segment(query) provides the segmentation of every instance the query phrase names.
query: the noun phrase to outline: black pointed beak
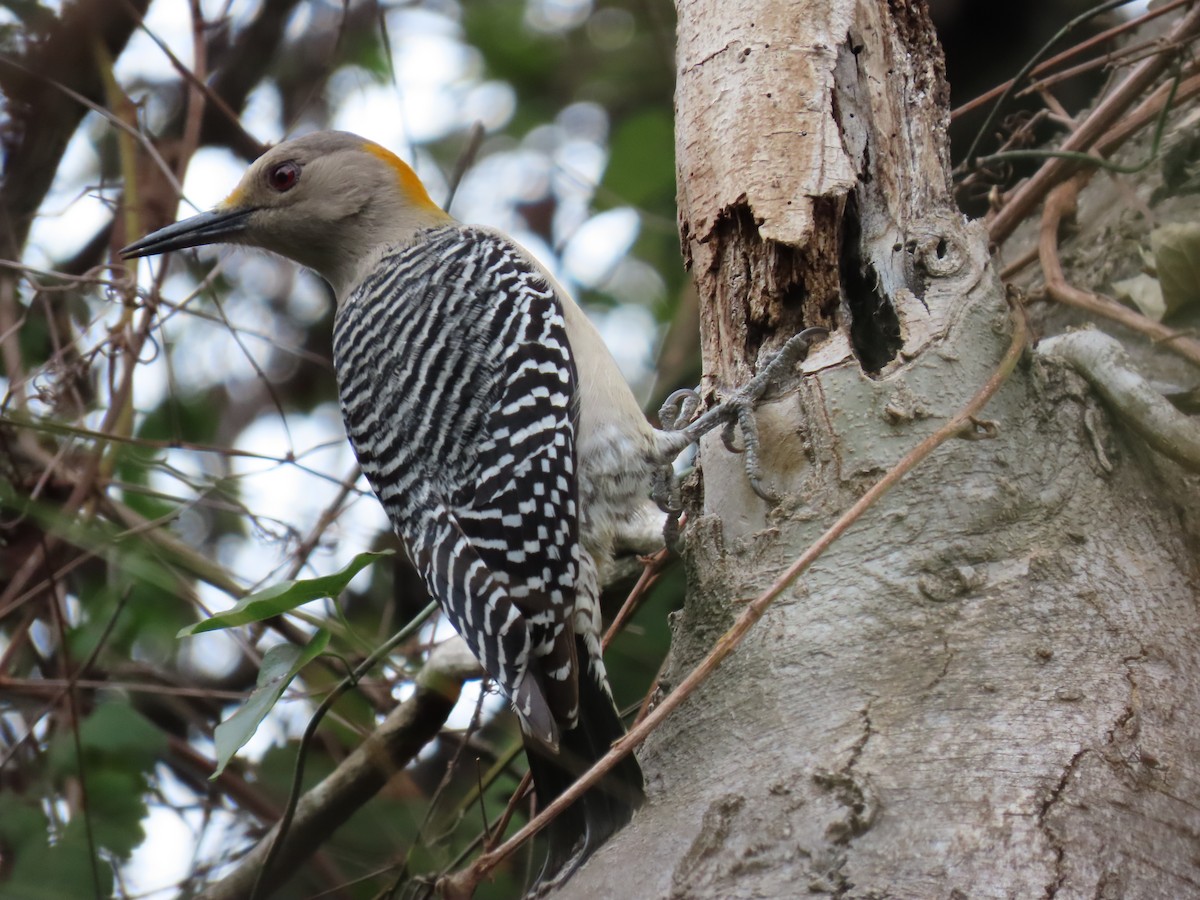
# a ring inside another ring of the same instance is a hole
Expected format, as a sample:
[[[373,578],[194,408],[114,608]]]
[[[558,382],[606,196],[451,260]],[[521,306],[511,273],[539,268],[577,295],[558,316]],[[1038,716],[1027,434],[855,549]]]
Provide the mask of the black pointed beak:
[[[254,209],[214,210],[202,213],[163,228],[150,234],[122,249],[119,255],[124,259],[129,259],[222,242],[237,242],[238,237],[248,228],[248,220]]]

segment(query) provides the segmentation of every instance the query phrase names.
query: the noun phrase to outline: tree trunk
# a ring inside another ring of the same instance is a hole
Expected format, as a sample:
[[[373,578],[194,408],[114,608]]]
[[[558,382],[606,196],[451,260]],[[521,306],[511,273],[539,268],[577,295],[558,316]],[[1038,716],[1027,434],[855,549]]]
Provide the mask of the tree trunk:
[[[721,670],[651,738],[642,753],[651,803],[565,887],[560,896],[715,897],[788,897],[811,893],[909,897],[1196,896],[1200,889],[1200,682],[1194,547],[1188,547],[1182,502],[1167,494],[1144,445],[1116,430],[1076,376],[1027,356],[987,409],[996,437],[946,444],[874,507],[773,606]],[[676,622],[666,690],[690,670],[737,615],[844,510],[911,448],[957,412],[990,376],[1011,340],[1011,320],[982,225],[962,219],[947,189],[946,84],[924,4],[877,0],[800,3],[693,0],[679,5],[677,136],[680,228],[701,299],[706,387],[716,391],[745,382],[769,352],[803,327],[822,324],[833,331],[801,367],[805,377],[758,410],[766,481],[784,499],[769,505],[752,493],[740,458],[713,437],[702,443],[699,485],[691,491],[687,537],[688,601]]]

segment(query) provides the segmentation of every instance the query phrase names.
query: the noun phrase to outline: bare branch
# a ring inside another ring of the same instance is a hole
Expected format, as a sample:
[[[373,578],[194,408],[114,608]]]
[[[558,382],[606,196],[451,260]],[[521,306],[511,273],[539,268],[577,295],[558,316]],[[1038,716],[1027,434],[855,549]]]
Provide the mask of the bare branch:
[[[1049,294],[1058,301],[1120,324],[1156,341],[1196,365],[1200,365],[1200,341],[1180,333],[1152,319],[1109,298],[1076,287],[1067,282],[1058,255],[1058,228],[1063,218],[1074,213],[1082,175],[1052,189],[1047,199],[1042,218],[1039,242],[1039,254]]]
[[[83,96],[99,100],[104,97],[104,84],[96,49],[97,43],[109,60],[118,58],[149,4],[149,0],[82,0],[66,7],[63,17],[46,42],[36,44],[17,68],[0,59],[0,86],[5,94],[14,123],[6,131],[2,140],[5,160],[0,188],[0,258],[18,259],[35,214],[52,183],[64,150],[87,110],[39,76],[52,74],[55,80]]]
[[[457,642],[452,642],[443,653],[435,651],[417,678],[417,692],[393,711],[331,774],[302,797],[281,844],[275,850],[271,870],[260,880],[264,897],[285,883],[289,875],[318,850],[324,841],[436,737],[458,699],[463,682],[478,675],[478,663],[456,651]],[[275,841],[277,828],[273,828],[229,875],[200,894],[202,900],[242,900],[250,894]]]
[[[1042,341],[1038,347],[1038,355],[1065,363],[1085,378],[1096,390],[1112,410],[1151,446],[1190,471],[1200,473],[1200,423],[1180,412],[1133,369],[1131,361],[1119,341],[1096,330],[1089,329],[1056,336]]]
[[[1102,100],[1060,148],[1065,151],[1084,151],[1089,149],[1169,66],[1174,54],[1164,51],[1141,62],[1114,91]],[[993,241],[998,244],[1006,240],[1051,188],[1079,167],[1079,163],[1059,158],[1052,158],[1014,192],[989,224],[989,230]],[[1195,7],[1180,19],[1164,39],[1164,45],[1171,46],[1183,44],[1200,33],[1200,7]]]

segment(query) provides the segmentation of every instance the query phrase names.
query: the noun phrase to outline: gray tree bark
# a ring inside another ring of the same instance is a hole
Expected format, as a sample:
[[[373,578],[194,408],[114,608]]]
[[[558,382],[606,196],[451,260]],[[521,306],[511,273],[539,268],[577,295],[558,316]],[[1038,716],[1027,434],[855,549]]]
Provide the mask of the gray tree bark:
[[[1117,428],[1077,375],[1028,355],[986,410],[999,429],[995,439],[946,444],[873,508],[776,603],[721,670],[642,749],[651,802],[560,893],[564,897],[780,897],[827,894],[867,897],[1183,897],[1200,895],[1200,642],[1195,544],[1187,521],[1196,481],[1161,476],[1163,463],[1135,437]],[[1011,320],[981,225],[962,219],[947,190],[946,92],[938,50],[923,4],[872,0],[782,3],[777,0],[693,0],[679,4],[677,144],[681,233],[701,299],[706,386],[712,391],[746,382],[768,352],[805,326],[826,324],[833,332],[802,365],[804,378],[758,411],[765,475],[783,502],[768,505],[750,490],[741,459],[714,438],[702,444],[700,477],[691,490],[686,559],[690,582],[686,608],[677,616],[666,690],[695,666],[748,600],[757,595],[901,456],[958,411],[988,378],[1010,342]]]

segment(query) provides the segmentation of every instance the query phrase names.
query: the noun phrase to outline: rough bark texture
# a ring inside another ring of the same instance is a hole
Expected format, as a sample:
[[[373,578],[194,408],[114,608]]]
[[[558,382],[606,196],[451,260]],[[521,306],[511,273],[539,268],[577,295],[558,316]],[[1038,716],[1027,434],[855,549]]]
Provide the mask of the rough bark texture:
[[[1183,897],[1200,892],[1200,665],[1195,558],[1176,481],[1166,482],[1144,446],[1116,431],[1078,377],[1028,358],[987,409],[999,437],[944,446],[834,546],[768,614],[720,672],[653,737],[642,754],[651,803],[565,887],[568,897],[791,897],[809,893],[872,897]],[[801,384],[759,410],[767,479],[785,498],[774,509],[750,492],[740,459],[714,439],[702,445],[702,484],[692,491],[687,557],[690,585],[687,606],[676,620],[667,689],[699,660],[749,597],[756,595],[883,471],[958,409],[988,377],[1008,343],[1009,317],[981,228],[955,212],[946,185],[944,85],[931,27],[920,5],[884,0],[805,2],[696,0],[680,4],[677,115],[681,231],[701,296],[704,356],[712,388],[744,382],[766,351],[805,325],[826,324],[835,331],[804,363]]]

